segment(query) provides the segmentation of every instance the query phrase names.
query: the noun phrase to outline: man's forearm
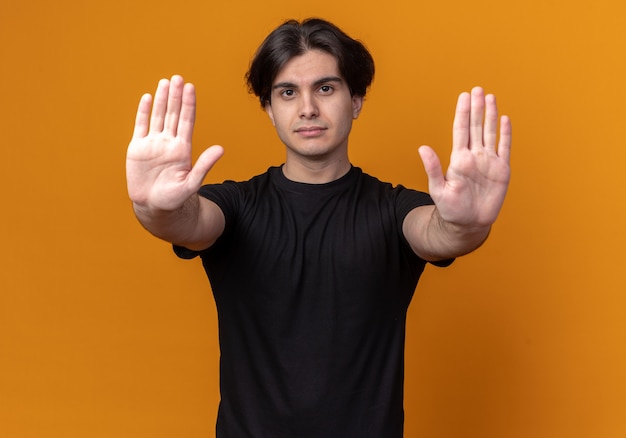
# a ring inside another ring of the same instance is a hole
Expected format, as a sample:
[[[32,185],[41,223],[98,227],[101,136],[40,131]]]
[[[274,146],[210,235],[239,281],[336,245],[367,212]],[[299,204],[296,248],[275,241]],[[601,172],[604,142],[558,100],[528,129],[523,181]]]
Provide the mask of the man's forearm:
[[[454,224],[443,220],[435,206],[423,206],[415,209],[408,214],[403,225],[404,234],[415,253],[425,260],[430,261],[446,260],[464,255],[478,248],[487,239],[491,226],[474,227],[469,225]]]
[[[194,241],[194,237],[197,231],[200,212],[200,204],[198,195],[194,194],[180,207],[175,210],[162,210],[154,209],[147,205],[140,205],[133,202],[133,208],[136,216],[140,223],[151,233],[157,237],[166,241],[182,245]]]
[[[438,259],[447,259],[461,256],[470,253],[482,245],[487,238],[490,232],[491,226],[486,226],[476,227],[469,225],[454,224],[446,221],[441,217],[437,208],[434,208],[431,215],[426,231],[426,239],[429,243],[428,245],[433,253],[432,256]]]

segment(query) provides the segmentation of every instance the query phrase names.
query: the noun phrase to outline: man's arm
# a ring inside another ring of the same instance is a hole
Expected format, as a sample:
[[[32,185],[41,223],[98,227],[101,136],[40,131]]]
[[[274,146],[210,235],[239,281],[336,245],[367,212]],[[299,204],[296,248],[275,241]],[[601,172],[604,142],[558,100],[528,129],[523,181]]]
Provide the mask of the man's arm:
[[[146,229],[159,238],[192,249],[200,250],[211,246],[224,230],[224,217],[220,208],[214,203],[199,196],[198,191],[207,173],[224,152],[220,146],[214,146],[204,151],[192,167],[191,142],[195,120],[195,91],[192,84],[185,84],[180,76],[175,76],[170,80],[161,79],[154,97],[148,94],[141,97],[136,118],[133,136],[128,148],[126,166],[128,191],[137,218]]]
[[[491,226],[495,221],[503,204],[510,178],[511,125],[508,116],[500,118],[500,138],[497,142],[498,114],[494,95],[484,95],[482,88],[476,87],[469,93],[462,93],[458,99],[453,129],[453,148],[447,173],[443,174],[439,158],[430,146],[422,146],[419,151],[429,182],[429,192],[436,206],[419,207],[411,211],[404,220],[403,231],[415,253],[426,260],[433,261],[447,259],[464,255],[478,248],[488,236]]]

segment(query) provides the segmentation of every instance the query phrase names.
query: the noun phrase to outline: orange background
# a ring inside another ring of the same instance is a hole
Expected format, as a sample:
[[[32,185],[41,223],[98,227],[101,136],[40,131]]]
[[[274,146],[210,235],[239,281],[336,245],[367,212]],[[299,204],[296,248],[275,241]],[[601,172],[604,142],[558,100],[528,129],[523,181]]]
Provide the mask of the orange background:
[[[498,96],[501,110],[512,117],[514,132],[513,178],[506,206],[486,246],[447,269],[428,268],[414,298],[409,314],[406,384],[406,437],[463,437],[626,437],[626,305],[624,181],[626,111],[625,8],[623,1],[499,0],[416,2],[411,0],[359,1],[318,0],[311,6],[288,0],[212,2],[207,1],[117,0],[94,2],[77,0],[4,2],[0,7],[0,187],[2,192],[0,290],[0,436],[8,438],[47,437],[213,437],[218,394],[218,349],[214,303],[199,261],[178,261],[167,244],[148,235],[135,220],[125,191],[124,158],[139,96],[154,89],[158,79],[178,72],[197,85],[199,106],[194,151],[219,142],[227,152],[207,180],[244,179],[283,161],[283,148],[255,99],[247,94],[242,80],[252,53],[263,37],[286,17],[324,16],[367,44],[377,62],[377,76],[351,139],[351,161],[380,178],[426,190],[426,182],[416,147],[430,143],[445,158],[449,153],[452,116],[457,93],[479,84]]]

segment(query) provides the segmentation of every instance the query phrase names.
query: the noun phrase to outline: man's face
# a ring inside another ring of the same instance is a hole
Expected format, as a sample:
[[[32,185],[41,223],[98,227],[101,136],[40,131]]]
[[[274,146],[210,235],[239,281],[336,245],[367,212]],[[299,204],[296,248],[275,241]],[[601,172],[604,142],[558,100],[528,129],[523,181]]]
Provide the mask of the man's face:
[[[275,127],[280,138],[287,147],[287,159],[319,159],[347,158],[347,145],[353,119],[357,118],[361,109],[363,98],[359,96],[351,96],[348,85],[341,75],[335,57],[319,50],[309,50],[305,54],[293,58],[285,64],[274,80],[271,93],[271,103],[266,104],[266,110]]]

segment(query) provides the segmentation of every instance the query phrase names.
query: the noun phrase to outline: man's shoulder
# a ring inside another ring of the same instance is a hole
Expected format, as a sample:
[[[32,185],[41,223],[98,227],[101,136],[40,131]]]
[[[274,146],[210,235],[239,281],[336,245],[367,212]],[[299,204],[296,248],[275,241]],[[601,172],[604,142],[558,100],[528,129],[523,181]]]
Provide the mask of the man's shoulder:
[[[372,188],[376,188],[381,191],[389,194],[394,193],[396,194],[403,191],[408,190],[412,192],[419,192],[412,189],[407,189],[403,184],[394,183],[384,180],[372,175],[365,172],[361,169],[357,167],[354,168],[358,173],[358,177],[362,184],[367,187]]]
[[[277,171],[280,171],[280,167],[277,166],[269,168],[264,172],[251,177],[249,179],[243,180],[227,179],[220,183],[211,183],[203,185],[200,190],[200,194],[204,194],[216,190],[245,190],[257,186],[262,185],[274,178]]]

